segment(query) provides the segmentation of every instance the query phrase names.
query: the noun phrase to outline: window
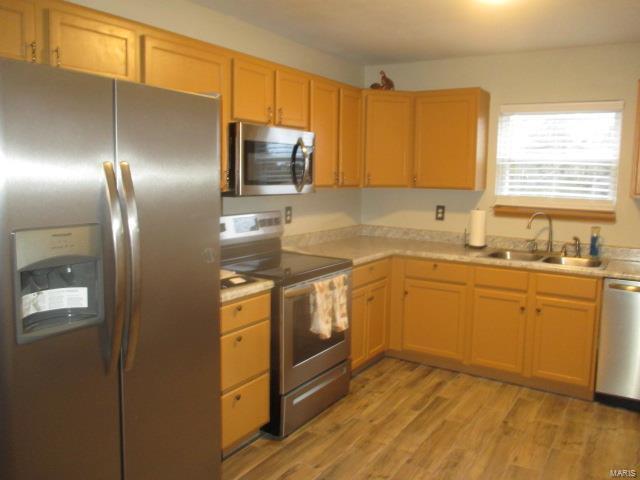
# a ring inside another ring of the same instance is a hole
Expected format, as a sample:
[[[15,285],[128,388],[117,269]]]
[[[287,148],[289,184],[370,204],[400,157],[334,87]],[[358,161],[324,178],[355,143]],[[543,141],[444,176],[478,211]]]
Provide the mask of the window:
[[[613,211],[616,199],[618,166],[619,162],[623,102],[592,102],[590,103],[520,105],[502,106],[499,120],[496,177],[496,203],[500,205],[531,207],[546,207],[590,210]]]

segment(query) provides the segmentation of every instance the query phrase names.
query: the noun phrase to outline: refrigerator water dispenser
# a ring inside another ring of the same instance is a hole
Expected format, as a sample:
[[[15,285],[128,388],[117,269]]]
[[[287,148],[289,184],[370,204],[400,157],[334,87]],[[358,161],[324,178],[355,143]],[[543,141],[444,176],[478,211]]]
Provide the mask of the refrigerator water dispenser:
[[[18,344],[24,344],[68,331],[104,322],[104,300],[102,266],[102,244],[99,224],[79,226],[15,231],[14,236],[15,277],[14,287],[16,338]]]

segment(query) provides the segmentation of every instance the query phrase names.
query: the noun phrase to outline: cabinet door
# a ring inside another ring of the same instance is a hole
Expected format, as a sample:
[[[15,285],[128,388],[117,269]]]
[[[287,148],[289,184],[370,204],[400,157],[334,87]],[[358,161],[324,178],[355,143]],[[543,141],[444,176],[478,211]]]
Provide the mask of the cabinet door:
[[[523,373],[526,324],[526,294],[476,288],[473,295],[473,310],[471,326],[471,363],[475,365],[493,368],[510,372]]]
[[[221,173],[221,187],[223,191],[227,188],[226,179],[228,172],[227,141],[228,137],[226,133],[230,115],[230,58],[220,53],[213,48],[197,48],[179,43],[151,37],[145,36],[142,43],[143,52],[142,73],[142,81],[147,84],[161,87],[198,93],[219,93],[221,97],[221,120],[220,129],[221,149],[220,153]]]
[[[311,129],[315,134],[314,165],[316,186],[332,186],[337,183],[338,141],[339,97],[339,90],[337,86],[329,83],[314,80],[312,84],[311,97]]]
[[[416,186],[430,188],[457,189],[468,189],[472,190],[476,188],[476,170],[479,157],[483,163],[485,152],[478,152],[477,146],[478,100],[478,93],[465,91],[458,93],[454,90],[419,94],[416,98],[415,163]]]
[[[463,355],[463,329],[466,307],[466,286],[436,282],[412,280],[405,280],[405,304],[403,338],[403,349],[444,357],[461,360]]]
[[[375,92],[367,95],[366,99],[365,154],[365,186],[394,187],[401,187],[410,186],[410,181],[412,157],[412,96],[403,94]]]
[[[595,304],[591,303],[569,300],[538,297],[536,301],[536,309],[534,316],[533,361],[532,375],[536,377],[583,386],[589,386],[591,381],[592,369],[594,330],[596,314]]]
[[[0,56],[21,60],[31,61],[35,62],[37,59],[37,54],[35,40],[35,15],[33,3],[20,0],[0,0]]]
[[[136,33],[132,30],[104,21],[99,21],[71,13],[53,10],[49,11],[49,29],[50,63],[54,66],[133,81],[137,81],[136,52]]]
[[[370,286],[367,293],[367,358],[371,358],[385,350],[386,340],[386,330],[388,306],[388,281],[385,279]]]
[[[339,185],[347,187],[356,187],[361,185],[361,168],[362,160],[361,151],[362,129],[362,106],[361,93],[359,89],[340,88],[339,147]]]
[[[350,330],[351,330],[351,368],[354,369],[361,365],[366,359],[366,330],[367,302],[368,294],[366,286],[352,290],[352,310]]]
[[[241,59],[233,59],[232,115],[234,119],[250,121],[267,124],[273,122],[274,108],[274,69],[266,64],[256,63]]]
[[[302,74],[279,70],[276,70],[276,77],[275,95],[276,111],[276,124],[282,126],[308,129],[309,125],[309,78]]]

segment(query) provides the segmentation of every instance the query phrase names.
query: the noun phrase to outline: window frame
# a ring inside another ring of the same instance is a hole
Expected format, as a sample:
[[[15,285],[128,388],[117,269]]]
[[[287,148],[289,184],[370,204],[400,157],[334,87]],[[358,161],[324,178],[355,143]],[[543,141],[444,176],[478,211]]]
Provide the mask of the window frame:
[[[620,100],[606,100],[604,101],[568,102],[554,103],[516,104],[505,104],[500,106],[496,139],[496,159],[494,177],[495,213],[503,215],[516,215],[518,211],[547,210],[555,212],[557,216],[568,218],[589,218],[588,212],[593,212],[596,218],[615,218],[615,211],[619,191],[620,169],[624,123],[624,102]],[[503,115],[522,113],[540,114],[549,113],[578,113],[582,112],[620,112],[620,137],[617,155],[617,163],[615,169],[613,186],[614,190],[612,201],[551,197],[517,196],[498,195],[499,177],[499,164],[498,153],[500,138],[500,123]]]

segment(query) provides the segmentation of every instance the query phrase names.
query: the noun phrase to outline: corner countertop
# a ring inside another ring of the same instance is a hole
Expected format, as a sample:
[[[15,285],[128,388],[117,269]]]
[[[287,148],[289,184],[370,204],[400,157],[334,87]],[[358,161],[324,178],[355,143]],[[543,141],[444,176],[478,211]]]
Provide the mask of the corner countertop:
[[[481,250],[466,248],[461,245],[428,241],[368,236],[358,236],[316,244],[285,249],[305,253],[325,256],[351,259],[355,266],[396,255],[457,262],[464,262],[487,265],[587,276],[600,278],[605,277],[640,281],[640,263],[626,260],[604,259],[605,263],[604,267],[594,268],[556,265],[544,263],[539,261],[520,261],[489,258],[487,254],[499,249],[493,248],[488,248]]]
[[[236,286],[220,290],[221,304],[225,304],[231,301],[253,295],[271,290],[275,286],[272,280],[258,280],[257,281],[244,285]]]

